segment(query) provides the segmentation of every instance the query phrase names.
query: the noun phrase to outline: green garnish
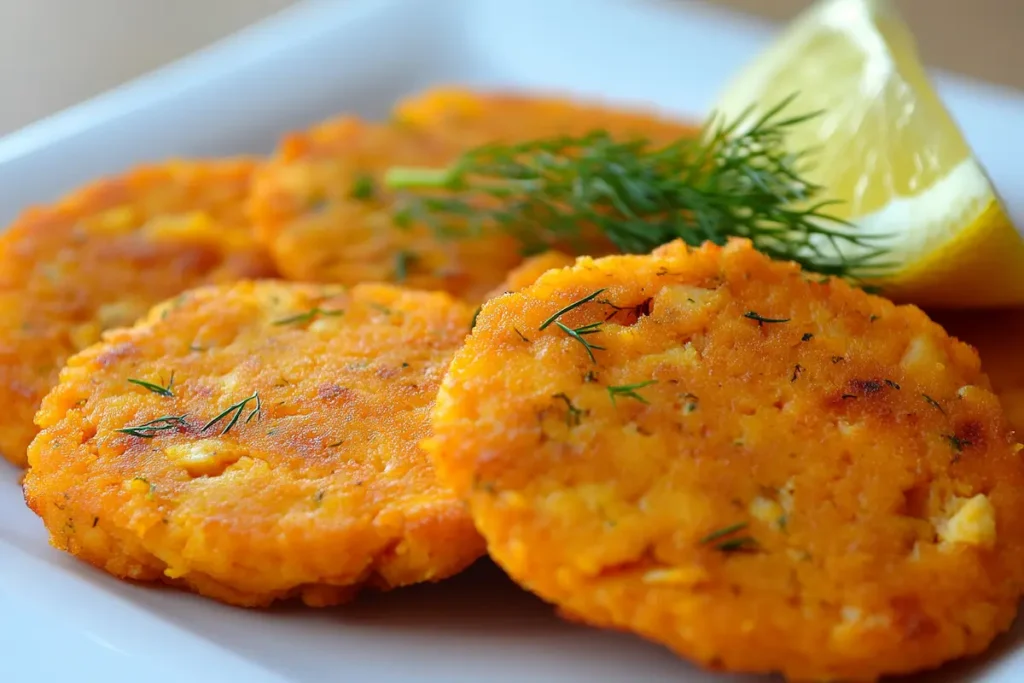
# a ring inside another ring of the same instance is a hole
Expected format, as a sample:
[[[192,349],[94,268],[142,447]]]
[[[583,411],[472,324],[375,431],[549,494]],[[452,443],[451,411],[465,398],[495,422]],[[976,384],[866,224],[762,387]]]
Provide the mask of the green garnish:
[[[802,343],[803,342],[807,342],[813,339],[814,336],[813,333],[804,333],[801,338]]]
[[[941,405],[934,399],[926,394],[921,394],[924,400],[930,405],[940,411],[940,413],[945,414],[945,411]]]
[[[205,424],[200,431],[204,432],[214,425],[230,415],[232,416],[220,435],[226,435],[236,424],[239,420],[242,413],[250,402],[255,401],[256,405],[250,412],[245,421],[246,425],[256,417],[261,414],[261,401],[258,391],[251,396],[231,406]]]
[[[566,393],[562,392],[551,397],[562,400],[566,405],[567,410],[566,415],[566,423],[568,427],[578,426],[581,422],[582,418],[587,412],[576,407]]]
[[[172,371],[168,384],[164,386],[138,379],[132,378],[127,379],[128,383],[140,386],[147,389],[152,392],[165,397],[173,397],[174,372]]]
[[[573,339],[583,345],[591,361],[596,362],[593,350],[606,350],[601,346],[589,343],[583,336],[599,332],[603,322],[597,322],[586,324],[577,328],[571,328],[557,320],[563,315],[591,301],[604,292],[602,288],[560,309],[547,319],[539,326],[538,330],[542,331],[552,324],[556,326]]]
[[[596,359],[593,353],[594,350],[605,350],[605,347],[589,343],[584,337],[584,335],[593,334],[599,331],[602,322],[591,323],[574,329],[567,326],[560,322],[555,321],[555,325],[573,339],[583,345],[591,361],[596,363]]]
[[[713,531],[701,538],[699,542],[701,545],[705,545],[721,539],[731,535],[738,531],[742,530],[748,527],[750,523],[744,522],[741,522]]]
[[[416,257],[414,253],[404,250],[399,250],[395,255],[395,265],[394,272],[395,282],[401,283],[407,279],[409,267]]]
[[[753,320],[757,322],[759,327],[767,323],[770,324],[775,324],[786,323],[791,320],[788,318],[770,318],[764,317],[754,311],[747,311],[742,317]]]
[[[602,288],[570,304],[556,312],[541,324],[538,330],[542,331],[552,324],[563,315],[591,301],[606,290]]]
[[[278,326],[307,323],[318,317],[330,317],[343,315],[344,310],[332,310],[313,307],[307,311],[291,316],[274,321],[272,324]]]
[[[523,342],[529,343],[530,339],[525,336],[517,327],[513,327],[513,329]]]
[[[419,219],[443,235],[474,235],[489,227],[513,235],[526,250],[580,240],[586,228],[596,228],[623,253],[644,253],[678,238],[695,247],[707,241],[722,245],[731,237],[749,238],[756,249],[776,259],[797,261],[807,271],[862,279],[892,266],[877,260],[886,251],[877,244],[881,236],[859,234],[851,225],[825,211],[833,202],[822,199],[824,189],[802,177],[808,154],[786,151],[786,139],[792,128],[818,115],[785,116],[782,112],[794,101],[792,95],[756,119],[749,110],[730,123],[713,116],[701,135],[660,146],[647,139],[620,139],[601,129],[582,136],[559,136],[518,144],[489,144],[469,151],[447,168],[390,168],[383,181],[388,188],[405,192],[403,208],[395,216],[400,225]]]
[[[471,320],[470,327],[471,332],[475,327],[477,323],[478,318],[482,310],[482,306],[478,306],[474,312]]]
[[[725,553],[744,551],[754,551],[757,547],[757,541],[753,537],[747,536],[723,541],[715,545],[715,549]]]
[[[973,442],[967,439],[963,439],[953,434],[944,434],[942,437],[948,441],[952,449],[957,453],[961,453],[964,449],[964,447],[972,446]]]
[[[617,397],[631,398],[645,404],[649,404],[649,401],[635,391],[637,390],[657,383],[657,380],[649,380],[631,385],[609,386],[607,388],[612,404],[615,405]]]
[[[148,439],[154,438],[162,432],[175,431],[183,427],[187,426],[185,419],[186,415],[178,416],[164,416],[136,426],[123,428],[114,430],[117,432]]]
[[[353,198],[363,200],[372,199],[375,193],[375,185],[373,177],[364,173],[357,176],[353,183],[350,195]]]

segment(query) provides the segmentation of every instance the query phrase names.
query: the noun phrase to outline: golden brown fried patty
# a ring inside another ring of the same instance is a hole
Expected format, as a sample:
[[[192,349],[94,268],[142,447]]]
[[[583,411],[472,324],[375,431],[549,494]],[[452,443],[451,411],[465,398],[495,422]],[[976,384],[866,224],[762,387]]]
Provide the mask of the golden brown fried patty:
[[[642,135],[662,142],[694,134],[693,128],[641,114],[546,99],[442,90],[432,91],[399,104],[393,121],[385,124],[367,123],[351,117],[334,120],[286,138],[272,160],[259,172],[249,210],[262,240],[267,244],[281,272],[291,279],[352,284],[367,281],[392,281],[416,288],[444,290],[476,303],[483,299],[521,259],[519,244],[509,236],[494,230],[475,237],[439,238],[435,229],[421,222],[402,227],[395,225],[396,207],[401,201],[380,182],[387,169],[396,166],[445,167],[468,149],[490,141],[521,141],[558,133],[581,134],[599,127],[621,135]]]
[[[81,189],[49,207],[30,209],[0,236],[0,402],[6,409],[0,432],[0,453],[15,464],[24,465],[26,448],[37,431],[31,422],[43,396],[56,383],[58,372],[69,355],[97,341],[104,329],[132,324],[154,304],[181,291],[202,284],[273,275],[272,264],[253,239],[243,213],[254,163],[244,160],[210,162],[179,161],[141,168],[121,177],[107,179]]]
[[[983,370],[991,379],[993,390],[999,398],[1006,415],[1018,438],[1024,435],[1024,336],[1024,310],[981,310],[977,311],[936,311],[934,318],[947,329],[950,334],[975,347],[980,355]]]
[[[251,607],[294,596],[314,606],[341,602],[363,586],[383,589],[444,578],[461,570],[483,553],[483,545],[461,503],[436,483],[432,467],[416,442],[428,434],[430,408],[450,357],[463,340],[471,318],[466,306],[446,295],[407,291],[380,284],[353,288],[266,282],[197,289],[156,308],[137,327],[109,332],[104,341],[73,357],[37,417],[42,430],[30,449],[25,488],[28,504],[44,519],[54,545],[121,578],[168,581],[229,603]]]
[[[976,356],[913,307],[900,307],[839,282],[804,276],[794,264],[772,262],[740,241],[691,251],[676,243],[651,255],[580,259],[574,267],[548,272],[529,288],[485,303],[468,344],[457,353],[440,391],[433,417],[435,437],[427,443],[443,481],[465,498],[492,555],[514,579],[575,617],[596,625],[633,630],[707,666],[739,671],[779,671],[800,679],[871,679],[884,673],[917,670],[985,648],[1013,619],[1024,576],[1024,465]],[[593,299],[560,315],[556,312],[593,294]]]

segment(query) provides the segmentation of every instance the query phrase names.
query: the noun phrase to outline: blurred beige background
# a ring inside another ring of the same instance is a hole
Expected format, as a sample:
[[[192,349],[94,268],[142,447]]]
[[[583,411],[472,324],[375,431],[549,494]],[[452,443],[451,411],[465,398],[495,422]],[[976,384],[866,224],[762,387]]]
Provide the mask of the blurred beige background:
[[[296,0],[0,0],[0,135],[177,58],[288,5]],[[926,60],[931,64],[1024,89],[1024,0],[896,0],[917,34]],[[808,4],[811,0],[705,0],[782,20]],[[347,0],[318,0],[322,2],[343,2]]]

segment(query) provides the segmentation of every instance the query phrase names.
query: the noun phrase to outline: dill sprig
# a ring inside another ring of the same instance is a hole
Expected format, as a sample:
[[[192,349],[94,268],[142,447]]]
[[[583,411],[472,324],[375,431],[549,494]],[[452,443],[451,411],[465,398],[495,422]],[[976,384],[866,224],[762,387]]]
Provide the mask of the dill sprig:
[[[648,380],[637,384],[614,386],[608,386],[607,389],[612,404],[615,405],[617,397],[631,398],[645,404],[650,402],[641,395],[637,393],[637,390],[644,388],[657,383],[657,380]]]
[[[596,359],[593,353],[594,350],[605,350],[605,347],[593,344],[586,340],[585,336],[599,332],[603,322],[594,322],[575,328],[569,327],[558,320],[561,316],[593,300],[606,290],[602,289],[597,290],[586,296],[567,305],[553,314],[540,325],[538,330],[542,331],[552,324],[556,326],[571,338],[580,343],[585,349],[591,361],[596,363]]]
[[[940,413],[945,414],[945,410],[940,403],[930,396],[926,394],[921,394],[926,403],[938,410]]]
[[[552,324],[563,315],[589,302],[594,299],[606,290],[601,288],[586,296],[569,304],[556,312],[547,319],[539,326],[538,330],[542,331]]]
[[[117,429],[114,431],[137,437],[149,439],[154,438],[163,432],[172,431],[176,431],[181,428],[187,426],[185,419],[186,415],[173,416],[167,415],[135,426]]]
[[[606,350],[605,347],[594,344],[585,339],[585,335],[593,334],[599,332],[602,322],[598,322],[587,324],[577,328],[570,328],[566,325],[556,320],[554,324],[571,338],[580,343],[585,349],[591,361],[596,363],[596,359],[593,353],[594,350]]]
[[[566,423],[567,427],[580,426],[583,416],[588,412],[577,407],[566,393],[560,392],[551,397],[563,401],[566,405]]]
[[[280,319],[273,321],[271,325],[278,326],[307,323],[318,317],[330,317],[343,315],[344,310],[337,310],[323,309],[319,307],[313,307],[307,311]]]
[[[748,527],[750,523],[744,522],[740,522],[735,524],[724,527],[711,532],[699,540],[699,543],[703,545],[722,539]]]
[[[163,386],[158,384],[134,378],[128,378],[126,382],[139,386],[164,397],[174,397],[173,389],[175,373],[172,371],[167,385]]]
[[[767,323],[770,324],[778,324],[790,322],[790,318],[769,318],[761,315],[754,311],[749,311],[744,313],[743,317],[757,322],[759,327],[760,327]]]
[[[221,436],[225,435],[236,425],[245,409],[250,402],[255,401],[255,406],[249,413],[245,421],[246,425],[256,417],[261,414],[261,401],[258,391],[251,396],[237,403],[230,406],[203,426],[200,431],[204,432],[231,414],[231,418],[220,434]]]
[[[724,540],[714,546],[716,550],[727,553],[745,551],[753,551],[757,549],[758,545],[756,539],[750,536],[746,536]]]
[[[713,115],[702,135],[659,146],[646,139],[617,139],[603,129],[581,136],[552,137],[519,144],[495,143],[470,150],[447,168],[391,168],[383,181],[389,188],[406,193],[395,219],[400,226],[419,219],[444,236],[469,236],[494,227],[516,237],[525,251],[533,252],[564,242],[580,244],[585,230],[596,228],[623,253],[644,253],[678,238],[695,247],[707,241],[722,245],[731,237],[749,238],[756,248],[774,259],[793,260],[809,271],[861,279],[879,274],[892,264],[877,261],[884,252],[875,236],[858,233],[851,225],[827,212],[833,202],[821,198],[825,190],[802,176],[809,154],[787,152],[785,142],[791,129],[819,114],[788,116],[782,113],[794,98],[789,97],[756,119],[749,110],[730,123]]]

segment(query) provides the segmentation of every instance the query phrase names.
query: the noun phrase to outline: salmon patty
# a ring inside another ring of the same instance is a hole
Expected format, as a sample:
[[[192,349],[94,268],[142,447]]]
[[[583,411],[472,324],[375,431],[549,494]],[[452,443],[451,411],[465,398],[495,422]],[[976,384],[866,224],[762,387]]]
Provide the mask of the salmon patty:
[[[347,284],[369,281],[388,281],[415,288],[446,291],[476,304],[484,299],[522,259],[520,243],[497,227],[477,230],[471,225],[433,225],[423,217],[403,216],[403,199],[382,183],[387,170],[398,165],[442,169],[468,150],[491,141],[516,142],[557,134],[581,134],[602,128],[616,135],[641,136],[664,142],[696,134],[692,127],[643,114],[557,100],[500,94],[483,94],[445,89],[428,92],[397,104],[392,122],[368,123],[351,116],[337,119],[285,138],[274,157],[259,172],[250,204],[250,215],[281,272],[289,279]],[[594,244],[596,251],[607,252],[607,245]]]
[[[465,305],[441,293],[410,292],[386,285],[363,285],[354,289],[263,281],[194,290],[159,306],[135,327],[108,332],[104,341],[71,358],[58,386],[46,397],[37,419],[42,431],[30,447],[25,492],[29,505],[45,522],[54,545],[121,578],[172,583],[237,606],[260,606],[295,596],[313,607],[343,602],[364,586],[381,590],[445,578],[463,569],[483,553],[483,545],[462,503],[436,482],[433,469],[416,442],[428,435],[430,410],[445,369],[469,327],[471,313]]]
[[[49,207],[29,209],[0,238],[0,403],[7,409],[0,430],[0,454],[17,465],[25,465],[27,447],[36,433],[32,419],[44,395],[55,385],[61,367],[70,355],[98,341],[103,330],[132,324],[155,304],[190,287],[245,278],[273,276],[274,269],[263,249],[255,243],[243,211],[255,163],[247,160],[224,161],[178,161],[140,168],[120,177],[103,180],[75,192]]]
[[[457,353],[439,393],[433,416],[434,436],[426,443],[443,482],[465,499],[494,559],[519,583],[585,623],[637,632],[709,668],[748,672],[778,671],[794,679],[865,679],[928,668],[982,650],[1013,620],[1024,580],[1024,463],[973,349],[951,338],[914,306],[898,306],[838,281],[805,274],[794,264],[773,262],[743,241],[693,250],[677,242],[646,256],[581,257],[573,267],[546,272],[534,285],[485,303],[467,345]]]

